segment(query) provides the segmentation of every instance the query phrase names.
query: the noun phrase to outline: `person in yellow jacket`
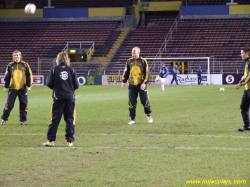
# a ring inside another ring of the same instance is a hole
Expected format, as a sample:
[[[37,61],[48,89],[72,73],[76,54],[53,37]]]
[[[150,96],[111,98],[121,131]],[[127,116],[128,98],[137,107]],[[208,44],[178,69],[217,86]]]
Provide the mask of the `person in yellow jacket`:
[[[140,48],[135,46],[132,50],[132,58],[128,58],[123,75],[123,79],[121,87],[124,89],[127,81],[129,82],[129,109],[131,120],[128,124],[131,125],[135,124],[137,101],[138,94],[139,94],[141,102],[144,108],[144,111],[147,116],[147,119],[149,123],[153,123],[153,118],[151,117],[151,113],[152,111],[150,106],[149,97],[148,99],[147,85],[149,78],[149,71],[148,64],[146,59],[142,57],[140,57]]]
[[[27,92],[30,91],[33,83],[33,77],[31,69],[28,63],[24,61],[22,61],[22,52],[15,50],[12,55],[14,61],[8,64],[6,69],[4,81],[5,81],[5,85],[4,91],[9,94],[8,95],[7,102],[3,110],[3,115],[0,117],[2,118],[1,125],[5,125],[5,124],[9,117],[11,110],[13,109],[16,98],[18,95],[20,105],[19,109],[20,113],[20,119],[21,125],[27,125],[27,112],[28,108],[27,107],[28,103]]]
[[[250,72],[249,74],[250,68],[250,64],[249,55],[250,49],[249,51],[249,46],[246,46],[241,49],[241,57],[245,62],[244,78],[235,86],[236,89],[240,89],[243,85],[245,88],[242,98],[241,105],[240,103],[240,108],[244,124],[245,125],[237,130],[240,131],[250,130],[249,112],[250,102]]]

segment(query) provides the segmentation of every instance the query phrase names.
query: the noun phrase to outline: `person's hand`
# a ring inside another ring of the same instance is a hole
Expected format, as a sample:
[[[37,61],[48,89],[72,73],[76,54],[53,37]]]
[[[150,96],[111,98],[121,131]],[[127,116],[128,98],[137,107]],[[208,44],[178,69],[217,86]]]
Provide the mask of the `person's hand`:
[[[28,92],[31,91],[31,87],[27,87],[27,90]]]
[[[239,82],[235,87],[235,89],[239,89],[241,86]]]
[[[147,85],[143,83],[142,85],[141,83],[141,90],[145,90],[146,86]]]
[[[4,92],[8,93],[8,88],[4,88]]]
[[[126,85],[126,83],[122,83],[121,86],[122,89],[124,89]]]

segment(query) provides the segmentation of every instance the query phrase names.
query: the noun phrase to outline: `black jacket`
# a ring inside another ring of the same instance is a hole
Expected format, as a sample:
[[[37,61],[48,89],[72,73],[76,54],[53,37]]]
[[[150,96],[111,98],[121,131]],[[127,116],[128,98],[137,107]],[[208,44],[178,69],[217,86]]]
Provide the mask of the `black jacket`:
[[[47,82],[47,86],[52,89],[53,89],[53,93],[52,98],[56,100],[61,99],[74,99],[74,91],[79,88],[79,84],[77,78],[77,76],[73,68],[69,66],[64,63],[60,63],[60,64],[53,67],[50,71]]]

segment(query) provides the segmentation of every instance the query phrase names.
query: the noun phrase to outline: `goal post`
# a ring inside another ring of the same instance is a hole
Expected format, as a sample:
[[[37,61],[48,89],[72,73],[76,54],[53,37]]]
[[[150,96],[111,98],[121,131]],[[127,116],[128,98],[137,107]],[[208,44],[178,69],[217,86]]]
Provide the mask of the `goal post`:
[[[195,71],[197,70],[199,66],[201,66],[203,71],[203,74],[207,74],[207,81],[210,86],[211,82],[211,58],[213,57],[174,57],[170,58],[144,58],[147,59],[149,65],[150,73],[151,74],[156,73],[154,74],[159,74],[159,70],[161,66],[161,63],[163,63],[168,67],[169,71],[173,71],[172,70],[171,68],[173,64],[186,64],[185,69],[181,69],[183,73],[184,72],[187,72],[184,74],[194,74],[198,73]],[[214,63],[213,65],[213,70],[214,68]],[[181,67],[184,68],[184,66]]]

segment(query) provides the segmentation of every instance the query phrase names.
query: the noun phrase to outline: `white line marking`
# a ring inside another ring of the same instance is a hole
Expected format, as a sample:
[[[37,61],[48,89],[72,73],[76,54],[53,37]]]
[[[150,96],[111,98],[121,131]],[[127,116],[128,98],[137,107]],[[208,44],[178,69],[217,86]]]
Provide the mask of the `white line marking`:
[[[78,146],[70,147],[60,147],[54,146],[56,147],[17,147],[20,149],[90,149],[88,148],[95,149],[138,149],[145,150],[152,149],[165,150],[169,149],[184,150],[220,150],[237,151],[246,150],[250,150],[250,148],[241,148],[223,147],[156,147],[158,146],[147,147],[143,146],[145,147],[87,147],[89,146],[83,147],[76,147]],[[4,148],[12,148],[10,147],[1,147]]]
[[[222,135],[204,135],[186,134],[165,134],[167,133],[161,134],[142,134],[130,133],[132,134],[126,133],[99,133],[93,134],[83,133],[79,133],[81,134],[76,134],[76,136],[80,136],[78,135],[85,136],[172,136],[179,137],[177,136],[184,137],[201,137],[218,138],[224,138],[228,137],[233,138],[245,138],[249,139],[250,137],[250,136],[240,136]],[[14,133],[12,134],[0,134],[0,136],[46,136],[46,133],[42,134],[20,134]],[[64,135],[63,133],[59,133],[56,135]]]

